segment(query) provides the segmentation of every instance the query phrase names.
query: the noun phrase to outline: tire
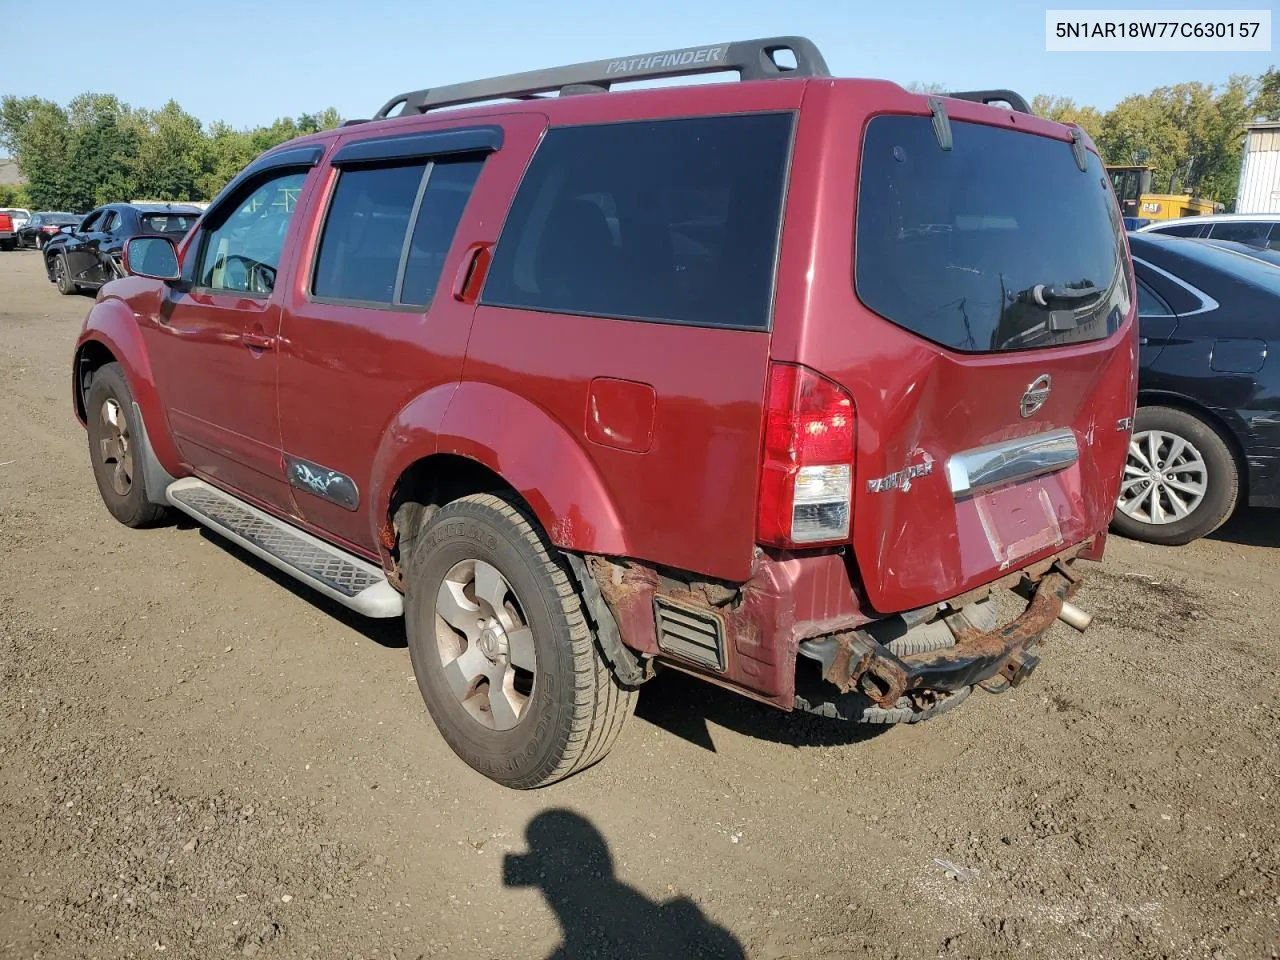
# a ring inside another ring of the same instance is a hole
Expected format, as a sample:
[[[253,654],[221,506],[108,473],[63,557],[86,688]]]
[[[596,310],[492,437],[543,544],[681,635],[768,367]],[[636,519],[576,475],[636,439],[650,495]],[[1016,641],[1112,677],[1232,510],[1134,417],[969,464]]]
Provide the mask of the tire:
[[[0,242],[0,250],[8,252],[15,250],[17,245],[15,240],[5,240]]]
[[[1230,519],[1240,497],[1240,466],[1224,438],[1214,427],[1197,416],[1180,409],[1160,406],[1138,408],[1123,483],[1111,527],[1115,532],[1132,539],[1160,545],[1180,546],[1212,533]],[[1153,438],[1158,459],[1174,453],[1177,459],[1150,465],[1155,468],[1143,475],[1150,459]],[[1151,486],[1141,487],[1139,483],[1160,484],[1155,491],[1159,506],[1152,508]],[[1159,516],[1178,518],[1157,523]],[[1185,516],[1176,517],[1181,508],[1187,511]],[[1191,491],[1202,490],[1198,500]],[[1175,472],[1165,472],[1171,464]],[[1161,480],[1150,479],[1159,473]]]
[[[596,763],[609,752],[634,708],[636,693],[619,685],[600,652],[566,568],[536,526],[511,503],[494,495],[467,496],[432,513],[407,549],[406,627],[412,664],[425,704],[443,738],[461,759],[484,776],[513,789],[531,789],[557,782]],[[483,657],[491,636],[467,637],[447,624],[446,617],[477,616],[500,608],[476,598],[481,566],[486,565],[504,581],[501,590],[484,589],[486,596],[500,593],[508,624],[500,635],[511,640],[507,661]],[[511,696],[489,699],[492,682],[474,674],[476,663],[490,670],[499,669],[509,661]],[[462,599],[447,612],[439,601],[448,578]],[[517,659],[527,659],[532,650],[531,671],[513,669]],[[523,657],[517,656],[515,637],[522,636]],[[470,595],[461,586],[472,575]],[[510,703],[523,697],[518,714]]]
[[[75,295],[78,291],[78,287],[71,277],[70,271],[66,256],[63,252],[56,255],[53,271],[55,284],[60,293],[65,296]]]
[[[166,508],[149,500],[142,457],[147,455],[138,440],[142,435],[131,392],[118,364],[110,363],[98,369],[93,377],[86,401],[87,431],[91,461],[99,492],[108,510],[117,521],[133,529],[158,524],[167,514]]]

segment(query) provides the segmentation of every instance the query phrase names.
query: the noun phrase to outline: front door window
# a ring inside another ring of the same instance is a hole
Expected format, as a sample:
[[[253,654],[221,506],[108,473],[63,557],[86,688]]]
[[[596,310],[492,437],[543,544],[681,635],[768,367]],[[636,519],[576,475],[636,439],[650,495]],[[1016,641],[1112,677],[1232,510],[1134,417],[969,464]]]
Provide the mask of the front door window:
[[[223,291],[251,297],[269,297],[273,289],[289,222],[295,209],[298,193],[307,176],[307,172],[293,172],[278,176],[263,183],[220,225],[208,232],[203,239],[195,286],[213,291]]]

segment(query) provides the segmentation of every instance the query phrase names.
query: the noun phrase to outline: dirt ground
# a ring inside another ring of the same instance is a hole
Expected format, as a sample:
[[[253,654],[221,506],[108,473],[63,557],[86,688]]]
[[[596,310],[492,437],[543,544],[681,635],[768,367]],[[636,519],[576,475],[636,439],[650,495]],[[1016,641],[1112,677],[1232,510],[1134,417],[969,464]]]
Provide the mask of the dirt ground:
[[[1083,637],[1058,624],[1032,681],[1002,698],[979,694],[948,717],[875,735],[829,720],[784,714],[680,677],[664,676],[643,690],[639,712],[606,762],[567,782],[532,794],[507,791],[473,773],[449,752],[420,703],[399,624],[360,622],[189,524],[137,533],[116,524],[101,506],[68,397],[70,351],[90,298],[58,296],[33,253],[0,253],[0,958],[230,957],[399,958],[689,957],[832,958],[1274,958],[1280,955],[1280,828],[1278,824],[1280,514],[1246,511],[1215,537],[1178,550],[1114,540],[1077,602],[1098,617]]]

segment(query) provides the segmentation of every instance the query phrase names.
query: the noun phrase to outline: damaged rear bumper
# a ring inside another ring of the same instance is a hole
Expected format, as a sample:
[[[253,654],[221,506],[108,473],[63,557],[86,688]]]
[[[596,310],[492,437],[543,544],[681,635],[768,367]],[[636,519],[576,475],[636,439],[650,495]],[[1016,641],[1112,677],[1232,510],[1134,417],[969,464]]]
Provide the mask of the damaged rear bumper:
[[[799,654],[821,663],[824,678],[844,693],[861,692],[881,708],[892,708],[903,697],[917,692],[952,693],[1002,677],[1011,687],[1022,683],[1040,662],[1032,650],[1059,617],[1080,631],[1088,626],[1089,617],[1069,602],[1078,585],[1079,575],[1066,564],[1059,562],[1036,583],[1026,578],[1014,589],[1030,599],[1023,613],[1008,625],[984,632],[973,626],[962,611],[949,614],[944,621],[956,640],[954,646],[926,653],[898,656],[866,630],[854,629],[799,643]]]

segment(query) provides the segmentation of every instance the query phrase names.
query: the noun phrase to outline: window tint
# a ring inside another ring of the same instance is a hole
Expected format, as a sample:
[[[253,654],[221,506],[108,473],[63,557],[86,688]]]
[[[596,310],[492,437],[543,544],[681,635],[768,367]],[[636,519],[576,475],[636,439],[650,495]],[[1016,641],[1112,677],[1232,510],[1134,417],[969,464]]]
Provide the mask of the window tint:
[[[1256,247],[1267,247],[1271,225],[1263,222],[1249,221],[1224,221],[1213,224],[1210,234],[1210,238],[1233,241]]]
[[[343,170],[331,201],[321,241],[312,288],[315,297],[391,304],[406,233],[426,164],[418,164]]]
[[[430,304],[438,285],[446,258],[465,208],[483,164],[482,160],[436,163],[430,171],[412,237],[405,269],[400,303],[423,306]]]
[[[109,233],[118,229],[121,219],[120,214],[116,211],[109,211],[104,215],[98,228],[101,232]]]
[[[1069,144],[1049,138],[969,122],[952,122],[953,149],[941,150],[929,117],[883,116],[870,120],[864,140],[857,215],[856,288],[862,303],[885,319],[946,347],[969,352],[1018,350],[1094,340],[1113,334],[1129,310],[1128,261],[1123,255],[1120,215],[1098,156],[1086,151],[1086,172],[1078,169]]]
[[[482,299],[486,304],[565,313],[761,329],[769,326],[775,261],[793,115],[756,114],[559,128],[549,131],[529,166],[498,243]]]
[[[293,214],[299,192],[307,176],[306,171],[277,174],[254,189],[224,222],[208,231],[203,239],[196,286],[251,295],[268,296],[273,289],[288,226]]]
[[[1188,237],[1194,237],[1199,236],[1202,231],[1204,225],[1196,223],[1186,223],[1164,228],[1159,228],[1157,232],[1173,236]]]
[[[1140,317],[1157,317],[1174,316],[1173,312],[1163,300],[1140,279],[1137,281],[1138,301],[1138,313]]]
[[[85,232],[91,231],[97,229],[102,216],[102,211],[94,211],[87,216],[81,224],[80,229]]]

